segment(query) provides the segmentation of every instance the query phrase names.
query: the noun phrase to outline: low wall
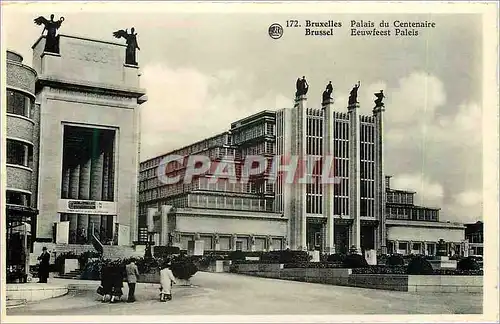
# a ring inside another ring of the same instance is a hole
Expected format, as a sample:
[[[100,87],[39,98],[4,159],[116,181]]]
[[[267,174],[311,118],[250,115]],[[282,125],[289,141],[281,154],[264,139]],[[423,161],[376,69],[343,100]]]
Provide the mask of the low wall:
[[[349,276],[348,281],[348,285],[354,287],[376,289],[390,290],[401,291],[408,291],[408,275],[402,275],[380,274],[354,274]]]
[[[37,301],[61,296],[68,293],[68,289],[66,286],[60,285],[43,284],[35,283],[29,283],[25,284],[6,284],[6,295],[7,299],[12,300],[24,300],[27,302]]]
[[[335,285],[374,289],[378,289],[411,292],[465,292],[478,293],[482,292],[483,282],[483,276],[460,276],[428,275],[409,275],[387,274],[352,274],[352,269],[338,268],[283,268],[283,265],[277,264],[238,264],[235,268],[237,273],[254,276],[269,278]]]
[[[432,276],[426,275],[408,275],[408,291],[415,292],[427,291],[438,292],[463,292],[482,293],[483,289],[483,276],[455,276],[433,275]]]

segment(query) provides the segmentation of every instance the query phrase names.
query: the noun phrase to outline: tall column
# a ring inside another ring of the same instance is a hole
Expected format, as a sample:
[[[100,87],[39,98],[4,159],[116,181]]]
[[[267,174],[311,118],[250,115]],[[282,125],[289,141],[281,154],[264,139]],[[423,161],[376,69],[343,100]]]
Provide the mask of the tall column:
[[[104,153],[98,153],[97,155],[92,157],[91,161],[90,180],[90,199],[99,201],[102,200],[103,184],[103,171]]]
[[[374,211],[377,218],[379,220],[377,245],[377,249],[383,254],[387,254],[387,244],[386,240],[387,236],[386,231],[386,190],[384,170],[384,153],[383,136],[384,132],[383,113],[385,109],[383,105],[382,107],[376,107],[373,109],[373,113],[375,120],[374,136],[375,146],[375,192]]]
[[[70,196],[69,190],[70,188],[70,174],[71,176],[70,168],[64,168],[62,174],[62,189],[61,198],[64,199],[68,199]]]
[[[292,245],[292,249],[307,251],[307,228],[306,205],[306,185],[301,183],[295,183],[294,197],[295,213],[291,216],[295,218],[295,241]],[[307,97],[303,95],[295,99],[295,120],[294,143],[291,145],[295,146],[295,154],[299,159],[299,164],[303,172],[305,168],[303,168],[307,153],[306,147],[307,143],[306,134],[307,136]],[[301,176],[306,174],[303,173]]]
[[[360,140],[359,127],[360,129],[359,117],[357,111],[359,107],[359,103],[348,105],[349,123],[349,210],[350,216],[353,220],[351,231],[352,233],[352,241],[350,241],[350,247],[354,246],[359,254],[361,250],[361,238],[360,233],[361,229],[360,224],[361,223],[360,216]]]
[[[73,243],[72,244],[76,243],[77,238],[78,222],[78,214],[69,214],[68,218],[70,222],[69,227],[69,243]]]
[[[90,158],[81,164],[80,164],[79,187],[79,199],[86,200],[90,199],[90,180],[91,162]],[[89,215],[80,215],[82,219],[78,224],[84,227],[78,226],[82,229],[87,241],[90,236],[89,235],[91,228],[89,228]]]
[[[74,199],[78,199],[79,197],[79,189],[80,169],[80,165],[75,165],[77,166],[72,167],[70,171],[69,195],[69,198]]]
[[[90,184],[91,164],[91,160],[90,158],[84,162],[80,164],[79,187],[79,199],[87,200],[90,199]]]
[[[89,223],[89,215],[87,214],[78,214],[78,219],[77,242],[79,242],[82,238],[86,241],[84,242],[86,245],[89,235],[88,229]]]
[[[334,232],[334,183],[330,183],[332,176],[337,176],[337,174],[331,174],[330,170],[334,168],[334,128],[335,126],[333,108],[334,99],[330,99],[323,103],[324,126],[323,129],[323,172],[321,180],[323,187],[322,194],[323,216],[326,217],[326,229],[325,233],[326,239],[324,252],[330,254],[335,253]],[[329,170],[324,169],[329,165]],[[331,160],[331,165],[328,164]]]

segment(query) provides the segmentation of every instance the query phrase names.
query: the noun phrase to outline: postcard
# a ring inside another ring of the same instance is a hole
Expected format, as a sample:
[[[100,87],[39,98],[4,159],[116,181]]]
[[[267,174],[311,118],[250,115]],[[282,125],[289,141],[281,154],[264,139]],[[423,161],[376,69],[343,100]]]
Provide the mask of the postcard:
[[[2,321],[9,322],[402,322],[497,322],[498,316],[498,3],[480,2],[450,2],[252,2],[2,2],[2,211]]]

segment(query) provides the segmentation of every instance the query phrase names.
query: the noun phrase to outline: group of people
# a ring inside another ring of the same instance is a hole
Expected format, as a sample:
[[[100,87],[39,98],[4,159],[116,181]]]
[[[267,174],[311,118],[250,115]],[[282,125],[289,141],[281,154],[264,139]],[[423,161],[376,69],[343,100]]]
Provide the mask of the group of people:
[[[105,302],[115,303],[121,301],[123,294],[123,279],[126,279],[128,287],[128,295],[127,302],[132,303],[136,301],[135,294],[136,285],[140,274],[138,268],[133,258],[124,268],[117,263],[112,263],[106,266],[101,269],[101,284],[97,291],[98,294],[102,296],[102,301]],[[161,266],[160,275],[160,301],[165,302],[172,299],[171,286],[177,282],[170,268],[171,263],[167,261]]]

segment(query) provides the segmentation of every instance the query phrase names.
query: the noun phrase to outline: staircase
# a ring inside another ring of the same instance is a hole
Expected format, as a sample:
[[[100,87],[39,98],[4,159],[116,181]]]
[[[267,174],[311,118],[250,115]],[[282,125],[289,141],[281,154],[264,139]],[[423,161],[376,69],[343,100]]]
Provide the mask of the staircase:
[[[78,270],[74,270],[67,273],[55,276],[56,278],[69,279],[80,279],[80,278],[82,271],[81,269],[76,269]]]
[[[104,245],[103,248],[103,258],[112,260],[128,258],[134,257],[139,258],[144,257],[143,252],[137,252],[133,247],[129,246],[106,245]]]

